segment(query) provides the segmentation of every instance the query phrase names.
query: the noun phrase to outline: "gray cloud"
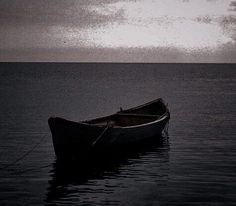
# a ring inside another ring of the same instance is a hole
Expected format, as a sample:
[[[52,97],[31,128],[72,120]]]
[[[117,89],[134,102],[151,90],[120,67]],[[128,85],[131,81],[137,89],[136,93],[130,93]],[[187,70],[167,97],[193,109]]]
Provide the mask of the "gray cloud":
[[[231,7],[233,11],[236,11],[236,1],[232,1],[230,4],[230,8]]]
[[[30,48],[54,48],[58,47],[59,49],[63,47],[71,46],[71,44],[76,44],[79,42],[68,42],[68,38],[65,34],[69,29],[69,31],[87,28],[96,28],[108,23],[123,21],[124,14],[122,9],[112,13],[104,14],[99,13],[95,10],[91,10],[90,7],[100,6],[104,5],[104,7],[108,4],[113,3],[120,0],[95,0],[97,1],[89,0],[69,0],[65,1],[61,0],[41,0],[37,1],[27,0],[14,1],[4,0],[0,0],[0,47],[3,49],[9,49],[20,48],[26,50]],[[76,36],[76,32],[73,32]],[[79,40],[83,42],[83,39]]]
[[[43,25],[60,25],[85,27],[90,26],[98,26],[105,23],[120,20],[122,20],[122,11],[118,11],[115,13],[107,15],[102,14],[98,14],[96,11],[92,11],[88,9],[89,6],[93,6],[105,4],[114,3],[114,1],[98,0],[94,1],[90,0],[85,1],[81,0],[72,0],[66,1],[50,0],[32,1],[28,0],[14,1],[2,0],[0,3],[0,22],[2,25],[6,24],[17,25],[21,26],[22,25],[32,24]]]
[[[220,23],[225,33],[229,34],[227,35],[229,36],[236,42],[236,16],[224,16],[226,17],[222,17],[220,20]]]
[[[176,48],[155,48],[151,49],[129,48],[118,49],[112,48],[85,48],[81,42],[86,41],[87,36],[83,37],[79,36],[79,31],[82,30],[94,31],[98,28],[109,23],[127,21],[124,9],[114,9],[113,13],[109,12],[104,13],[89,9],[93,7],[106,8],[109,4],[122,1],[129,2],[138,0],[69,0],[65,1],[61,0],[40,0],[36,1],[28,0],[0,0],[0,61],[25,61],[98,61],[126,61],[130,62],[134,61],[149,62],[221,62],[235,62],[236,57],[235,42],[229,45],[225,45],[217,51],[201,51],[189,54]],[[235,31],[236,21],[236,16],[228,15],[217,17],[205,15],[192,20],[206,24],[219,24],[223,29],[226,34],[236,41],[236,35]],[[236,1],[232,1],[230,4],[231,11],[236,11]],[[160,19],[156,19],[157,22],[168,24],[168,21]],[[190,4],[191,0],[181,0]],[[176,21],[181,21],[181,19],[176,19]],[[208,1],[217,1],[215,0],[205,0]],[[157,17],[159,18],[167,18],[166,17]]]
[[[196,18],[197,23],[198,22],[207,23],[211,23],[213,19],[209,16],[200,16]]]
[[[235,27],[236,25],[236,16],[228,15],[230,16],[225,16],[221,18],[221,23],[224,25],[231,25]]]

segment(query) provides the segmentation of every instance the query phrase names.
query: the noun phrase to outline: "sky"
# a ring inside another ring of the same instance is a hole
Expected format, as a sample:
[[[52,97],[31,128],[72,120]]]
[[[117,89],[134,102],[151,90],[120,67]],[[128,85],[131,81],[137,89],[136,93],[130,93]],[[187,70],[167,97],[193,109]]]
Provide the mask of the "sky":
[[[229,63],[236,63],[236,0],[95,0],[39,0],[35,1],[29,0],[0,0],[0,61],[66,62],[158,62]]]

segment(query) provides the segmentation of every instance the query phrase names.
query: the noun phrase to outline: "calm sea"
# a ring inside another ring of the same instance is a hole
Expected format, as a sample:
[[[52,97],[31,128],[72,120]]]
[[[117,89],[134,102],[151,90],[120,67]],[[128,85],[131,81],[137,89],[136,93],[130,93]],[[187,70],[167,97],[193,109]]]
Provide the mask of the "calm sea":
[[[0,70],[0,205],[92,205],[96,206],[103,205],[156,205],[236,205],[236,64],[101,64],[27,63],[0,63]],[[51,137],[47,123],[48,117],[52,115],[61,116],[75,121],[87,119],[116,112],[120,107],[129,108],[152,100],[161,97],[169,104],[171,115],[169,130],[169,139],[163,138],[163,144],[141,149],[113,162],[106,162],[94,165],[82,165],[78,163],[77,167],[58,164],[55,157]]]

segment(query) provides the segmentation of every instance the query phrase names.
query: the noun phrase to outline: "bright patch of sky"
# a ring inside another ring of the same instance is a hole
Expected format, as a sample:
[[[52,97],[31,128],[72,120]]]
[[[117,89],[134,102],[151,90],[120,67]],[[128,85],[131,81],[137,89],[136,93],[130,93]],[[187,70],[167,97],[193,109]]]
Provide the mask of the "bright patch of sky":
[[[93,46],[100,47],[157,47],[176,47],[180,49],[194,50],[205,49],[216,49],[218,47],[228,43],[234,43],[235,40],[230,36],[231,32],[225,32],[226,29],[234,29],[227,25],[223,25],[224,19],[228,16],[235,18],[235,12],[230,9],[230,1],[224,0],[212,1],[203,0],[193,1],[167,0],[163,1],[153,0],[141,0],[137,1],[122,1],[114,3],[106,4],[99,6],[90,6],[89,10],[97,13],[101,15],[110,15],[119,12],[124,16],[119,19],[108,23],[97,28],[89,28],[81,32],[79,32],[81,36],[86,36],[86,40],[84,41],[84,45],[89,47]]]

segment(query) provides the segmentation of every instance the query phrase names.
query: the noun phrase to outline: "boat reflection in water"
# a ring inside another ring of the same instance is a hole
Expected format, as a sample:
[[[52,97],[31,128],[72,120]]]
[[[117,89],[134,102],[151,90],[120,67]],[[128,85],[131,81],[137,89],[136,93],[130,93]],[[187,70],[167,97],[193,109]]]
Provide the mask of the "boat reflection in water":
[[[47,205],[52,205],[57,204],[61,205],[66,204],[79,205],[122,205],[129,201],[135,202],[133,199],[134,195],[138,197],[143,185],[147,187],[154,184],[159,186],[164,185],[168,178],[169,163],[169,148],[168,137],[162,137],[160,138],[155,138],[147,142],[137,145],[130,150],[115,151],[104,154],[101,154],[86,161],[85,159],[67,162],[64,162],[56,160],[53,168],[50,172],[51,178],[47,192],[47,196],[45,201]],[[128,194],[132,189],[132,194],[130,197]],[[140,198],[136,198],[137,202]]]

